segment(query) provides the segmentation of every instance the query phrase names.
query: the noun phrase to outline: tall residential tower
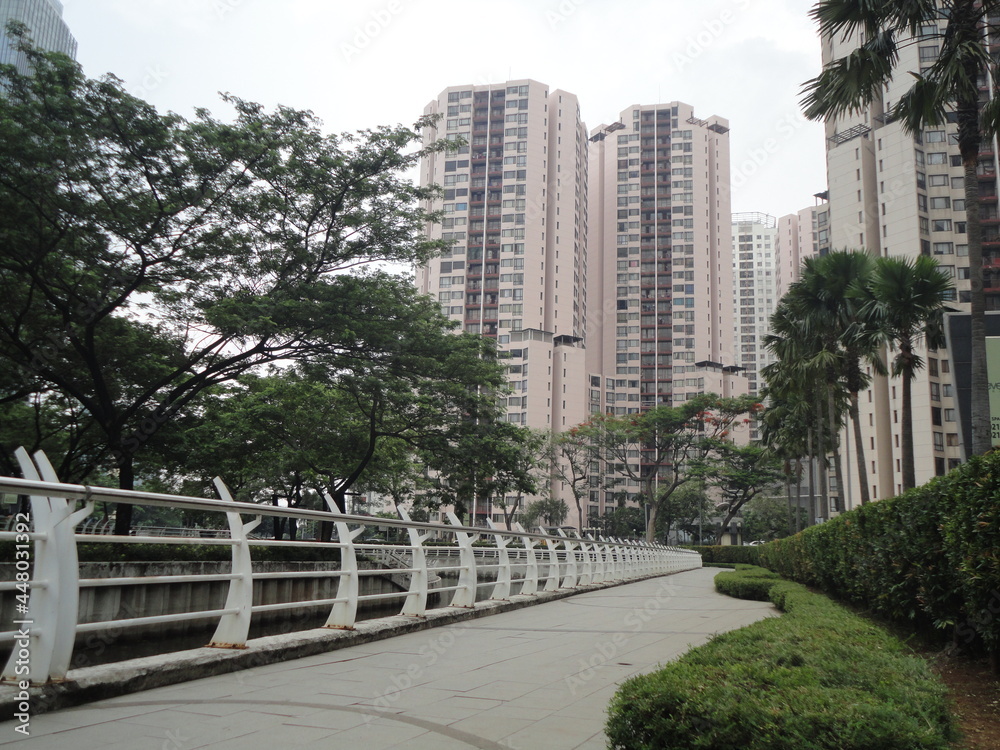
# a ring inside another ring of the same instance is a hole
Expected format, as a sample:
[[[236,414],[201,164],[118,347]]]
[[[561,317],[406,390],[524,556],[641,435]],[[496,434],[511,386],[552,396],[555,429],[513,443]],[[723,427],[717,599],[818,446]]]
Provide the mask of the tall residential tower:
[[[587,334],[587,135],[576,96],[532,80],[519,80],[493,85],[449,87],[425,108],[425,115],[440,115],[436,128],[427,131],[427,143],[440,138],[463,142],[455,151],[428,154],[421,167],[421,183],[443,186],[443,195],[426,207],[444,212],[443,224],[428,226],[428,235],[453,241],[451,250],[417,271],[417,288],[439,299],[443,311],[468,331],[495,338],[506,362],[513,392],[508,401],[508,421],[526,426],[555,431],[581,423],[587,417],[584,338]]]
[[[5,32],[7,22],[14,21],[24,23],[28,29],[28,34],[38,48],[49,51],[61,52],[70,57],[76,57],[77,43],[62,18],[63,6],[59,0],[0,0],[0,28],[5,33],[0,34],[0,64],[14,64],[23,75],[29,72],[27,61],[23,55],[13,48]]]

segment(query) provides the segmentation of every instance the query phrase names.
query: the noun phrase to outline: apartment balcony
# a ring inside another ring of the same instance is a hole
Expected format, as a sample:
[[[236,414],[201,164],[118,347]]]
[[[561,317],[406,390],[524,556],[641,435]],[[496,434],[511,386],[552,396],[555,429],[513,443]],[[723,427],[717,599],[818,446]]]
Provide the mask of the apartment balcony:
[[[984,273],[984,293],[1000,293],[1000,274],[996,273]]]

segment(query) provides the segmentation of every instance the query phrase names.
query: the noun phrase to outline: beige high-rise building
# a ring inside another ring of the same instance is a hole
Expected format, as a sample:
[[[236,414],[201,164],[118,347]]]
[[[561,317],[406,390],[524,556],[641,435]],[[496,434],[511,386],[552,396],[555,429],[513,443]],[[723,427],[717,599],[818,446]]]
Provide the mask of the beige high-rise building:
[[[734,286],[734,307],[737,312],[734,328],[734,360],[744,371],[750,393],[758,393],[763,385],[761,370],[776,359],[763,344],[769,329],[769,323],[779,298],[777,294],[778,259],[778,221],[771,215],[759,213],[740,213],[732,215]],[[757,431],[753,430],[750,438],[759,438]]]
[[[926,70],[937,56],[945,19],[925,24],[911,43],[901,43],[897,76],[864,113],[829,120],[826,124],[831,246],[840,249],[864,248],[875,255],[913,257],[922,254],[936,258],[945,272],[954,277],[957,293],[953,308],[967,314],[969,294],[963,169],[956,145],[957,126],[952,122],[908,136],[899,122],[887,121],[886,113],[913,84],[913,74]],[[963,431],[957,393],[957,371],[966,366],[952,349],[929,351],[922,346],[917,352],[926,362],[913,384],[913,431],[917,484],[947,472],[963,460]],[[874,499],[896,495],[902,488],[900,446],[901,381],[880,378],[861,399],[867,481]],[[979,171],[985,259],[1000,252],[1000,233],[998,229],[995,140],[983,143]],[[858,501],[853,435],[846,433],[842,443],[848,448],[843,465],[852,475],[845,481],[849,505]],[[855,39],[823,39],[823,64],[846,55],[857,46]],[[987,309],[1000,309],[1000,287],[987,273]]]
[[[421,183],[442,185],[443,195],[425,207],[443,213],[443,223],[427,226],[429,236],[453,241],[452,249],[417,271],[416,282],[419,290],[438,299],[444,312],[467,331],[495,338],[502,357],[507,363],[512,392],[507,405],[508,421],[533,428],[558,431],[584,421],[587,415],[585,338],[587,334],[587,135],[576,96],[526,79],[491,85],[449,87],[425,108],[425,114],[441,116],[436,128],[427,131],[426,143],[442,138],[464,142],[456,151],[428,154],[421,165]],[[498,509],[493,520],[502,520]]]
[[[680,404],[693,396],[711,392],[729,396],[747,392],[733,357],[733,297],[729,135],[728,121],[715,116],[699,120],[689,104],[673,103],[627,107],[616,122],[593,129],[590,140],[590,272],[588,291],[587,369],[591,374],[589,411],[616,414],[636,413],[660,404]],[[591,493],[592,512],[603,513],[617,492],[634,499],[639,487],[622,480],[617,486]]]

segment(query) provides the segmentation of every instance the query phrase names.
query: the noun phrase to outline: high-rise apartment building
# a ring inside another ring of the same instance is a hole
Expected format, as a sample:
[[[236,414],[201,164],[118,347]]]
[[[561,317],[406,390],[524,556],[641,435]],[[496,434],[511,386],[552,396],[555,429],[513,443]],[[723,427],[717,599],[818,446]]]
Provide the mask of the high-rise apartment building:
[[[63,6],[59,0],[0,0],[0,24],[5,32],[0,36],[0,64],[14,64],[23,75],[30,72],[25,57],[14,48],[5,33],[7,22],[18,21],[27,25],[29,36],[37,47],[44,50],[60,52],[74,58],[77,50],[77,43],[62,18]]]
[[[618,413],[654,407],[657,403],[678,404],[699,393],[712,392],[729,395],[734,389],[732,350],[732,267],[728,122],[721,118],[698,119],[690,105],[677,102],[657,105],[635,105],[622,112],[620,121],[592,130],[590,161],[590,219],[591,273],[588,298],[594,335],[588,337],[589,370],[614,380],[614,393],[604,393],[604,410]]]
[[[449,87],[425,108],[425,114],[441,116],[436,127],[426,133],[428,143],[441,137],[463,143],[453,151],[428,154],[421,165],[421,183],[441,185],[444,194],[426,207],[443,213],[443,223],[428,226],[428,235],[453,241],[451,250],[417,271],[417,288],[438,299],[444,312],[467,331],[495,338],[502,358],[507,362],[512,393],[508,403],[508,421],[526,426],[557,431],[583,422],[587,417],[585,341],[588,317],[586,289],[588,276],[587,233],[587,135],[576,96],[532,80],[519,80],[493,85]]]
[[[760,213],[739,213],[732,215],[734,296],[734,305],[737,315],[734,337],[734,361],[744,372],[750,393],[758,393],[763,385],[761,370],[775,359],[763,344],[769,329],[769,322],[778,301],[778,221],[772,216]],[[751,437],[759,437],[752,433]]]
[[[590,141],[590,270],[587,354],[590,376],[589,411],[622,415],[652,408],[659,404],[678,405],[696,395],[712,392],[727,396],[746,393],[746,385],[733,358],[732,251],[728,121],[718,117],[698,119],[690,105],[676,103],[633,106],[624,110],[618,121],[592,129]],[[639,486],[619,479],[619,484],[591,492],[591,512],[604,513],[622,493],[634,501]]]
[[[946,18],[924,24],[911,43],[900,43],[896,77],[865,111],[828,120],[826,124],[831,246],[841,249],[865,248],[874,255],[912,257],[922,254],[936,258],[944,271],[953,276],[958,293],[953,308],[968,314],[969,287],[963,166],[956,146],[957,126],[952,122],[911,135],[885,115],[913,83],[913,75],[926,70],[936,58]],[[956,353],[947,349],[928,351],[922,347],[918,352],[926,364],[913,383],[914,446],[917,484],[947,472],[961,461],[964,456],[960,409],[956,396]],[[868,478],[873,499],[896,495],[902,488],[900,449],[901,382],[881,378],[861,400]],[[1000,229],[997,218],[996,148],[994,139],[983,143],[979,172],[984,244],[984,265],[992,270],[994,254],[1000,260]],[[823,64],[844,56],[857,46],[857,39],[837,37],[823,39]],[[987,269],[987,309],[1000,309],[1000,284],[991,280]],[[856,502],[858,476],[852,476],[847,484],[848,503]],[[845,468],[855,466],[853,454],[843,461]],[[851,435],[844,436],[849,451],[854,442]]]

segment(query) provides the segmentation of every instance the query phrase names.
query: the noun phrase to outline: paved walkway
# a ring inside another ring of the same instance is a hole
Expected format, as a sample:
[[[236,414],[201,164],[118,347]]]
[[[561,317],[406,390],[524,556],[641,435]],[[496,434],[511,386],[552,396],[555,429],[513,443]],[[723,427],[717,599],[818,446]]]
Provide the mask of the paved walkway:
[[[0,723],[0,745],[15,744],[19,750],[271,750],[276,747],[375,750],[391,748],[450,750],[469,748],[520,750],[605,749],[605,710],[618,684],[627,677],[649,671],[718,633],[745,625],[776,612],[770,604],[732,599],[715,593],[711,582],[718,569],[704,569],[583,594],[546,604],[296,660],[162,688],[33,717],[27,739],[14,731],[15,723]]]

